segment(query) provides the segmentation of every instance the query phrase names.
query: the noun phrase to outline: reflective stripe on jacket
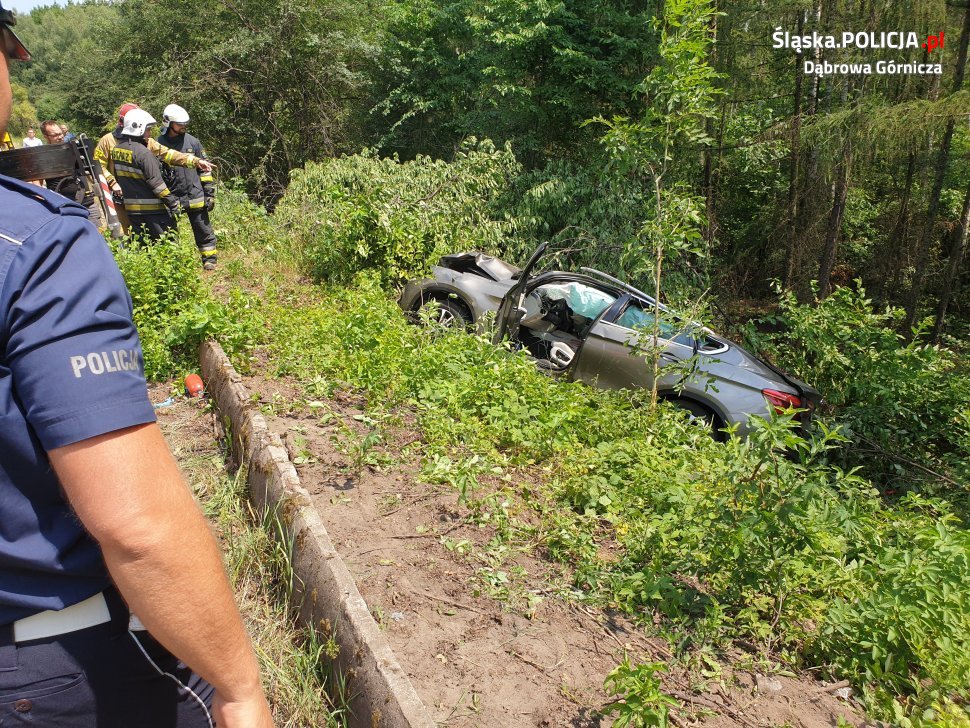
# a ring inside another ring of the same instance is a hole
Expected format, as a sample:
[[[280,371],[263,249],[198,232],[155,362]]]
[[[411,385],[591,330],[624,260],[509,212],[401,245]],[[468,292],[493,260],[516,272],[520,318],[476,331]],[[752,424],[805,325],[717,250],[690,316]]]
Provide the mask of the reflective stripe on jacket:
[[[119,142],[122,138],[120,130],[116,130],[101,137],[95,148],[94,156],[101,164],[107,181],[111,186],[116,182],[111,151]],[[148,138],[147,143],[147,149],[160,161],[166,164],[187,167],[194,167],[198,161],[198,157],[192,154],[187,154],[161,145],[154,139]]]
[[[122,190],[126,210],[129,216],[164,213],[169,205],[165,201],[171,194],[161,175],[161,166],[156,158],[142,141],[124,137],[111,150],[111,160],[116,180]]]
[[[215,184],[211,173],[199,172],[193,168],[177,168],[167,163],[163,168],[163,175],[173,194],[189,209],[201,209],[205,204],[206,199],[215,196]],[[173,135],[169,133],[158,136],[158,143],[178,151],[190,154],[202,159],[207,158],[200,141],[190,134]]]

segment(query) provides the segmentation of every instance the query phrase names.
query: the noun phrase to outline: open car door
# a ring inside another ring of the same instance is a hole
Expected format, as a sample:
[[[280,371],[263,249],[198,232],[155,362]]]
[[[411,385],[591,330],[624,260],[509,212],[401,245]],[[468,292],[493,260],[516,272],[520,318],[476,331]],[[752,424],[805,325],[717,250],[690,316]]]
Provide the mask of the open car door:
[[[547,241],[538,246],[522,269],[519,273],[516,282],[503,298],[497,312],[493,342],[497,344],[506,338],[510,331],[514,331],[525,312],[523,304],[526,293],[526,288],[532,271],[549,246]]]

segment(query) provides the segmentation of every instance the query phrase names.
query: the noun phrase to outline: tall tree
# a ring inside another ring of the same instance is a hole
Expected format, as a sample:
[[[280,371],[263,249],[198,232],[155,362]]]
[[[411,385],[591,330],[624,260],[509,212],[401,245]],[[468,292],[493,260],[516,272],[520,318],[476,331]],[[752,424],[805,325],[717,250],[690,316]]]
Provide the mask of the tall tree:
[[[652,206],[644,211],[643,242],[635,239],[624,251],[621,261],[626,273],[645,268],[652,274],[655,305],[653,314],[652,340],[658,343],[661,329],[661,286],[665,261],[675,255],[701,252],[702,203],[693,193],[693,187],[678,172],[676,160],[709,144],[707,133],[708,121],[715,117],[716,73],[708,61],[712,40],[713,0],[666,0],[661,18],[655,21],[661,32],[660,62],[640,84],[643,106],[637,118],[615,117],[611,120],[599,119],[608,129],[602,140],[620,173],[638,176],[648,185],[652,195]],[[648,351],[653,371],[652,404],[656,405],[660,348],[652,345]]]
[[[652,0],[568,0],[552,3],[542,0],[454,0],[444,3],[433,0],[406,1],[389,29],[389,46],[384,64],[391,72],[383,81],[386,97],[378,106],[376,121],[385,127],[380,140],[381,148],[408,156],[421,153],[448,157],[464,136],[487,136],[499,143],[511,142],[518,156],[532,168],[544,164],[550,158],[582,157],[595,142],[595,133],[582,125],[593,116],[631,113],[636,85],[656,61],[656,35],[650,24],[656,2]]]
[[[947,123],[935,164],[936,173],[930,194],[926,216],[917,246],[916,261],[917,266],[912,286],[906,301],[906,328],[909,332],[915,323],[929,268],[929,254],[934,237],[940,201],[950,157],[950,149],[954,133],[955,119],[950,118]],[[963,21],[952,89],[954,94],[962,90],[970,40],[970,3],[964,9]]]
[[[967,190],[964,199],[958,232],[954,235],[948,253],[948,263],[944,273],[938,302],[935,313],[932,337],[932,342],[938,342],[943,331],[946,315],[966,252],[970,227],[970,186]]]
[[[843,150],[843,155],[836,168],[835,179],[833,183],[833,202],[829,218],[824,245],[818,272],[819,297],[824,299],[832,292],[831,277],[835,263],[842,227],[848,189],[851,164],[851,145],[847,144]]]

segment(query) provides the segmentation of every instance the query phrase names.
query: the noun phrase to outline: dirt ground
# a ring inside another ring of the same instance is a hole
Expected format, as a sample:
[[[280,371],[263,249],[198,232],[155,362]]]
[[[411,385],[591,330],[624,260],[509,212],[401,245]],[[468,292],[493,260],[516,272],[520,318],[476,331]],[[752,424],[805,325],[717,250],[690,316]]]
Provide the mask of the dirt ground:
[[[751,656],[732,655],[733,665],[710,666],[706,678],[675,666],[665,641],[644,634],[623,618],[599,612],[562,597],[561,567],[524,553],[496,553],[492,527],[470,518],[468,508],[459,506],[454,489],[422,482],[416,468],[422,442],[406,423],[386,430],[382,441],[367,444],[368,423],[359,403],[338,394],[334,400],[308,402],[295,383],[255,376],[243,381],[263,410],[270,427],[280,435],[335,544],[408,676],[439,725],[456,727],[609,726],[599,711],[612,698],[603,688],[604,677],[628,655],[635,662],[670,662],[670,671],[663,678],[665,692],[681,702],[672,712],[673,725],[833,727],[840,717],[853,725],[865,725],[864,717],[844,684],[826,685],[810,678],[757,675]]]

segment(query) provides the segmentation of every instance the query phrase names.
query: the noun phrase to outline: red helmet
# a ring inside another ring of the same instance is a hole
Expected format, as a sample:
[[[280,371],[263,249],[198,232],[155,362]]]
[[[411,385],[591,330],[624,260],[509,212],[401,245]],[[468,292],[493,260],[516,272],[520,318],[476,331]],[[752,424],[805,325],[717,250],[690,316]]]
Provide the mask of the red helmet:
[[[118,124],[124,124],[124,118],[127,113],[132,110],[140,108],[138,104],[130,102],[127,102],[119,107],[118,112]]]

